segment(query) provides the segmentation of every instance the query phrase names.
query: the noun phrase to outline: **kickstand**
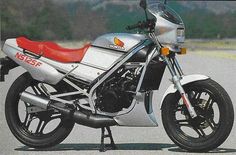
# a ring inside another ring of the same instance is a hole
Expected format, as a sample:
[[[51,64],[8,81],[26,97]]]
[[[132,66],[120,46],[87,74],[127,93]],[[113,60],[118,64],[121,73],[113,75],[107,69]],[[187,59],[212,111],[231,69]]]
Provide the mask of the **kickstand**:
[[[110,128],[110,127],[103,127],[101,129],[101,141],[100,150],[98,151],[103,152],[104,152],[109,149],[114,149],[112,150],[116,149],[116,148],[112,135]],[[110,144],[105,145],[104,143],[104,139],[109,137],[110,139]],[[105,135],[105,128],[106,128],[106,129],[108,133],[109,134]]]

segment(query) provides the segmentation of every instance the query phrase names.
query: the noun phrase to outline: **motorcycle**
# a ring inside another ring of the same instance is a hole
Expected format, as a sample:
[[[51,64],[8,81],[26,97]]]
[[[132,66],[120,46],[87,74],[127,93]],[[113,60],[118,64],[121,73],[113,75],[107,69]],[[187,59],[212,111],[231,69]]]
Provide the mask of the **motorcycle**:
[[[128,26],[126,30],[137,30],[139,33],[111,33],[100,36],[94,42],[79,49],[70,49],[64,48],[53,42],[38,41],[31,41],[24,37],[20,37],[6,40],[2,51],[8,56],[1,59],[1,81],[4,81],[4,76],[12,69],[18,66],[23,67],[27,72],[18,77],[11,86],[6,96],[5,113],[8,126],[15,137],[25,145],[35,148],[44,148],[53,146],[63,141],[70,133],[75,123],[89,127],[102,129],[101,146],[100,151],[104,151],[108,148],[104,145],[104,138],[110,137],[110,147],[115,150],[115,144],[109,127],[114,126],[145,127],[154,127],[158,126],[152,106],[156,102],[153,101],[154,89],[158,91],[166,66],[171,74],[171,84],[166,91],[161,101],[162,121],[166,132],[172,141],[182,149],[195,152],[203,152],[211,150],[222,144],[228,137],[232,128],[234,120],[234,114],[232,102],[226,91],[216,82],[206,75],[184,75],[184,74],[175,56],[185,54],[187,49],[182,47],[185,37],[185,26],[179,15],[164,3],[150,0],[141,0],[140,5],[145,11],[146,20],[141,21],[136,24]],[[106,129],[109,135],[104,134]]]

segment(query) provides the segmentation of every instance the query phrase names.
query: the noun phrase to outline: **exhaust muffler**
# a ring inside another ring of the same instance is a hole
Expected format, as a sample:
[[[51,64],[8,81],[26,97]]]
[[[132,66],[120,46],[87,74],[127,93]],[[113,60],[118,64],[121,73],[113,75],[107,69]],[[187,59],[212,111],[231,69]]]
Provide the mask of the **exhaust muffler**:
[[[49,103],[50,105],[50,100],[46,98],[40,97],[28,92],[25,92],[25,91],[21,93],[20,98],[22,101],[29,103],[41,108],[47,110],[48,108]]]
[[[46,110],[50,108],[52,108],[59,111],[60,112],[64,115],[70,117],[75,122],[79,124],[94,128],[100,128],[104,127],[117,125],[116,121],[112,118],[106,116],[95,114],[94,114],[87,112],[83,112],[76,110],[74,110],[66,106],[65,104],[61,103],[54,103],[49,100],[49,99],[37,96],[28,92],[22,92],[20,98],[23,101],[31,104]]]

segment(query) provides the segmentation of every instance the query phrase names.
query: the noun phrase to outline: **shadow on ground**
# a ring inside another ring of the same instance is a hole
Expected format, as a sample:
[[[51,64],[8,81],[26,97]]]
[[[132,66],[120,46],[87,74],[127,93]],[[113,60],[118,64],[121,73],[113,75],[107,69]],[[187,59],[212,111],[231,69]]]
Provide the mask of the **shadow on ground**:
[[[236,152],[236,149],[224,148],[217,148],[213,150],[206,153],[213,153],[211,154],[220,153],[232,153]],[[172,148],[168,149],[168,151],[175,152],[183,153],[187,153],[188,152],[184,150],[176,147],[177,148]],[[196,154],[199,154],[197,151]]]
[[[177,152],[182,153],[186,152],[187,153],[186,151],[179,148],[175,145],[174,144],[158,143],[125,143],[121,144],[116,144],[117,149],[115,150],[158,150],[167,149],[172,152]],[[74,150],[74,151],[93,150],[99,150],[100,146],[99,144],[87,143],[85,144],[60,144],[51,148],[45,149],[36,149],[25,146],[14,149],[17,151],[69,151]],[[217,148],[217,149],[211,151],[208,153],[229,153],[236,152],[236,149],[221,148]]]
[[[54,147],[46,149],[36,149],[25,146],[14,149],[17,151],[58,151],[75,150],[99,150],[100,146],[100,144],[97,144],[87,143],[85,144],[60,144]],[[165,148],[177,147],[173,144],[155,143],[124,143],[122,144],[116,144],[117,149],[115,150],[161,150]]]

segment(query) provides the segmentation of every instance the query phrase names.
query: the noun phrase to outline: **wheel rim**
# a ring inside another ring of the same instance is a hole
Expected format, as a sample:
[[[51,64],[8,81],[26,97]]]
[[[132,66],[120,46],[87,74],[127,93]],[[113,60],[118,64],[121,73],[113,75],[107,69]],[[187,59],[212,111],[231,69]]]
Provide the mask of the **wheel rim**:
[[[217,131],[220,125],[221,120],[220,113],[220,105],[218,101],[217,102],[217,97],[210,91],[205,89],[196,87],[192,87],[191,90],[186,90],[187,93],[190,101],[192,104],[198,116],[197,118],[193,119],[190,116],[188,111],[181,98],[179,100],[178,104],[172,105],[171,108],[172,114],[171,116],[172,124],[174,127],[179,136],[186,140],[192,139],[190,140],[193,141],[204,141],[209,138],[213,136]]]
[[[36,107],[28,103],[21,101],[19,96],[18,100],[17,98],[17,103],[15,107],[15,115],[17,122],[19,131],[20,131],[25,135],[29,137],[42,139],[45,138],[49,137],[55,133],[62,125],[65,120],[64,119],[63,115],[56,111],[52,109],[47,111],[31,112],[30,112],[29,108],[34,108]],[[34,82],[32,82],[27,86],[24,87],[26,88],[22,91],[27,91],[36,95],[42,96],[44,97],[48,95],[48,92],[46,92],[39,86],[43,83]],[[61,91],[57,88],[49,85],[43,84],[45,87],[50,90],[51,95],[52,94]]]

